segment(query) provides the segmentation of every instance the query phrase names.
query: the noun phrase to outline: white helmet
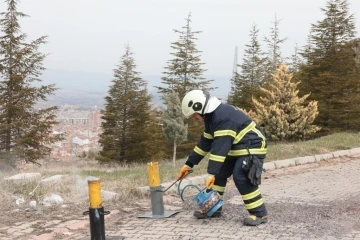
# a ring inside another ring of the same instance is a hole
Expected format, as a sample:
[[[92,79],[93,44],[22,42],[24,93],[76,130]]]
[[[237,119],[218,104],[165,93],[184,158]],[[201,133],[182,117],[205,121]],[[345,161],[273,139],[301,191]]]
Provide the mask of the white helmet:
[[[213,112],[221,103],[221,101],[215,97],[208,95],[210,94],[201,90],[192,90],[185,95],[182,101],[182,111],[186,118],[190,118],[194,113],[198,113],[202,115]]]

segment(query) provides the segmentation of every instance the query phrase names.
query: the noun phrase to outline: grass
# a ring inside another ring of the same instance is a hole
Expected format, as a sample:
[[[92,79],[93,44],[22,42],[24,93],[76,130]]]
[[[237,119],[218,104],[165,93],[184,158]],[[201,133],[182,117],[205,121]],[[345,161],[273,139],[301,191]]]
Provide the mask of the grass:
[[[39,179],[20,184],[13,184],[2,179],[20,172],[18,170],[14,170],[6,172],[0,172],[2,178],[1,183],[4,187],[0,194],[0,199],[3,203],[3,206],[14,207],[14,196],[18,197],[22,196],[28,200],[37,200],[48,194],[56,193],[62,196],[66,202],[86,199],[87,182],[86,177],[91,176],[100,178],[101,182],[101,189],[116,192],[121,195],[120,201],[125,201],[132,200],[137,197],[141,197],[139,193],[136,189],[142,186],[148,186],[148,181],[147,164],[138,164],[122,166],[117,165],[107,166],[103,166],[94,161],[80,159],[69,162],[52,162],[44,163],[41,168],[32,165],[23,172],[41,172],[41,178],[52,176],[58,174],[66,175],[63,181],[59,184],[47,186],[40,186],[33,194],[29,194],[37,186]],[[331,135],[308,141],[292,143],[270,143],[268,147],[268,153],[266,161],[271,161],[325,153],[357,147],[360,147],[360,133],[336,133]],[[184,163],[186,159],[178,159],[174,168],[170,160],[159,160],[159,167],[161,183],[175,181],[179,170]],[[193,176],[205,174],[207,167],[207,160],[205,159],[197,166],[195,166]]]
[[[302,156],[306,156],[326,153],[335,151],[339,150],[352,149],[350,148],[360,147],[360,133],[334,133],[334,134],[323,137],[313,140],[305,141],[301,142],[289,143],[269,144],[268,148],[268,152],[266,161],[270,161],[279,160],[298,157]]]

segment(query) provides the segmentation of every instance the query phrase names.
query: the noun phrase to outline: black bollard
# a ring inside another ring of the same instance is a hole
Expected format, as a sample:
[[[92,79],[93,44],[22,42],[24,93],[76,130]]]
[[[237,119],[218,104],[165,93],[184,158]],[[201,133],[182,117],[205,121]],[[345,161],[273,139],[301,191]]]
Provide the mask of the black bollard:
[[[89,208],[89,211],[84,212],[84,215],[89,215],[90,225],[90,231],[91,237],[90,235],[90,240],[105,240],[105,226],[104,215],[106,215],[110,213],[110,211],[104,211],[103,207],[99,208]]]

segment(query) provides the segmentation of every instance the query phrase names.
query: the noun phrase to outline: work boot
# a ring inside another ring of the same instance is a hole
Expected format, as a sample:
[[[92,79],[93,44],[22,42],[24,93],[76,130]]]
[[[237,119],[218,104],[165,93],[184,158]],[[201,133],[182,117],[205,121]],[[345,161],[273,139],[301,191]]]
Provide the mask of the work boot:
[[[244,225],[251,226],[255,226],[259,225],[263,223],[267,223],[268,221],[268,220],[267,216],[259,217],[252,215],[249,216],[245,218],[244,219]]]
[[[214,212],[212,216],[209,217],[206,213],[202,213],[201,211],[197,210],[194,212],[193,216],[194,216],[198,219],[204,219],[208,218],[221,217],[222,213],[222,207],[221,207],[216,211]]]

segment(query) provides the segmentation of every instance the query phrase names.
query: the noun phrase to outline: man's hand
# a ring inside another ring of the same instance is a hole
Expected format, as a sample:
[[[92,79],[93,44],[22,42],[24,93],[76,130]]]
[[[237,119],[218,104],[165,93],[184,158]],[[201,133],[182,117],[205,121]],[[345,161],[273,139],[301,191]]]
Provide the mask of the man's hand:
[[[192,168],[187,165],[184,165],[180,170],[178,177],[178,179],[181,179],[184,175],[188,174],[191,169]]]
[[[213,187],[215,180],[215,176],[210,176],[205,182],[206,187],[209,189]]]

